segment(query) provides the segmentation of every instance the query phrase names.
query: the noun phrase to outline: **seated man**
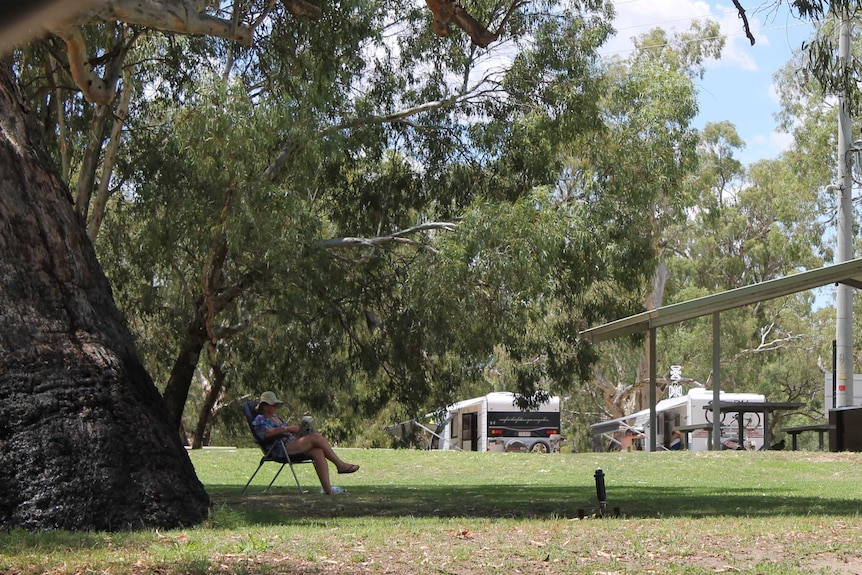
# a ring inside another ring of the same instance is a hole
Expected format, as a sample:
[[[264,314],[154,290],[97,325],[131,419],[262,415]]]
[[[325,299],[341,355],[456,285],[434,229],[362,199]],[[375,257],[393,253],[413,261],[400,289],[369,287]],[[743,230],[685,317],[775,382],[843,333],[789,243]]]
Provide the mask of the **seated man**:
[[[683,447],[680,430],[674,430],[672,433],[672,438],[668,448],[671,450],[682,450]]]
[[[258,414],[252,422],[256,433],[267,440],[280,440],[276,449],[283,450],[275,453],[276,456],[291,455],[305,453],[312,459],[324,493],[328,495],[342,493],[342,489],[331,486],[329,477],[328,460],[334,463],[339,474],[354,473],[359,469],[359,465],[346,463],[338,457],[329,443],[324,437],[312,430],[309,426],[300,433],[300,425],[289,425],[276,414],[277,408],[284,403],[271,391],[266,391],[261,395],[256,408]]]

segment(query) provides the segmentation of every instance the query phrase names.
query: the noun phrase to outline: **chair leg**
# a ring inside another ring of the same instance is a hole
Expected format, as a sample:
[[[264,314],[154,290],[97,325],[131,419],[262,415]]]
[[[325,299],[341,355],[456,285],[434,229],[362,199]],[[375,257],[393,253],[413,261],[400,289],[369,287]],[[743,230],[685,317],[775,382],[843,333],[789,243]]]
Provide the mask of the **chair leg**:
[[[283,469],[285,465],[289,465],[298,489],[301,495],[305,493],[300,483],[296,472],[292,462],[282,463],[272,479],[262,493],[267,493],[274,484]],[[262,459],[258,466],[245,485],[241,492],[241,495],[245,494],[252,481],[262,467],[268,460]]]
[[[282,463],[275,475],[267,487],[263,492],[263,493],[267,493],[274,483],[280,474],[283,469],[283,468],[286,464]]]
[[[254,478],[262,466],[265,461],[261,460],[257,468],[245,485],[242,491],[241,492],[241,496],[245,493],[251,482]]]
[[[305,492],[301,486],[296,473],[294,467],[292,463],[290,463],[290,469],[292,473],[296,483],[298,489],[300,494],[304,494]]]

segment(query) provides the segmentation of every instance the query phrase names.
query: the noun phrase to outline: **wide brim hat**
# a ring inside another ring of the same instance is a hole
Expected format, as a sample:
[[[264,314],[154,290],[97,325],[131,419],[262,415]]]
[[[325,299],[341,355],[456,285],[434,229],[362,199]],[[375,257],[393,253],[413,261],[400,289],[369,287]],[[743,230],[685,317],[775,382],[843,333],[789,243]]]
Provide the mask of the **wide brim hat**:
[[[261,394],[256,409],[259,409],[262,404],[274,405],[275,406],[282,405],[284,402],[276,396],[274,392],[270,391],[266,391]]]

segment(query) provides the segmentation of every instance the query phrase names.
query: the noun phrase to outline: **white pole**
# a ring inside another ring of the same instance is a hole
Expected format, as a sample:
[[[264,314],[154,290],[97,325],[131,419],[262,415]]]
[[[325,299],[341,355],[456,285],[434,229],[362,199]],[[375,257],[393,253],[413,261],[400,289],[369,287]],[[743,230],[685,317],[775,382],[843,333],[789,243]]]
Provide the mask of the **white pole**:
[[[853,217],[852,194],[853,185],[850,149],[852,145],[852,124],[848,107],[849,99],[846,92],[850,86],[843,86],[839,96],[838,155],[839,196],[837,224],[837,264],[853,259]],[[853,288],[839,282],[836,292],[836,349],[837,353],[836,370],[837,376],[836,407],[844,407],[853,404],[853,388],[854,360],[853,351],[852,308]],[[841,16],[839,39],[838,69],[843,78],[850,53],[851,23],[846,13]]]

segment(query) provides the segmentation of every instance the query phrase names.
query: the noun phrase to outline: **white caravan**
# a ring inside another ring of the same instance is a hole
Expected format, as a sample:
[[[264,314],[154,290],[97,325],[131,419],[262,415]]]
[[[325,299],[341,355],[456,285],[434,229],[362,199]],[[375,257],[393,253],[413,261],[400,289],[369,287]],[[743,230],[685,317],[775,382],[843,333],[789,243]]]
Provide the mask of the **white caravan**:
[[[688,428],[688,449],[702,451],[710,450],[712,412],[704,408],[713,400],[713,391],[705,388],[691,388],[686,395],[664,399],[656,403],[657,427],[656,444],[659,450],[667,449],[671,440],[671,435],[676,428]],[[646,409],[627,416],[591,425],[594,451],[649,449],[651,430],[649,424],[650,410]],[[737,417],[743,417],[744,440],[746,449],[760,449],[763,444],[763,422],[760,414],[752,412],[743,414],[727,413],[722,417],[722,443],[731,446],[739,443]],[[725,402],[765,402],[763,394],[720,392],[720,401]]]
[[[510,392],[494,392],[484,396],[461,401],[448,407],[446,411],[447,424],[442,431],[442,439],[439,443],[439,448],[444,450],[457,449],[465,451],[519,451],[550,452],[560,442],[560,399],[557,395],[530,411],[522,411],[515,402],[516,395]]]

